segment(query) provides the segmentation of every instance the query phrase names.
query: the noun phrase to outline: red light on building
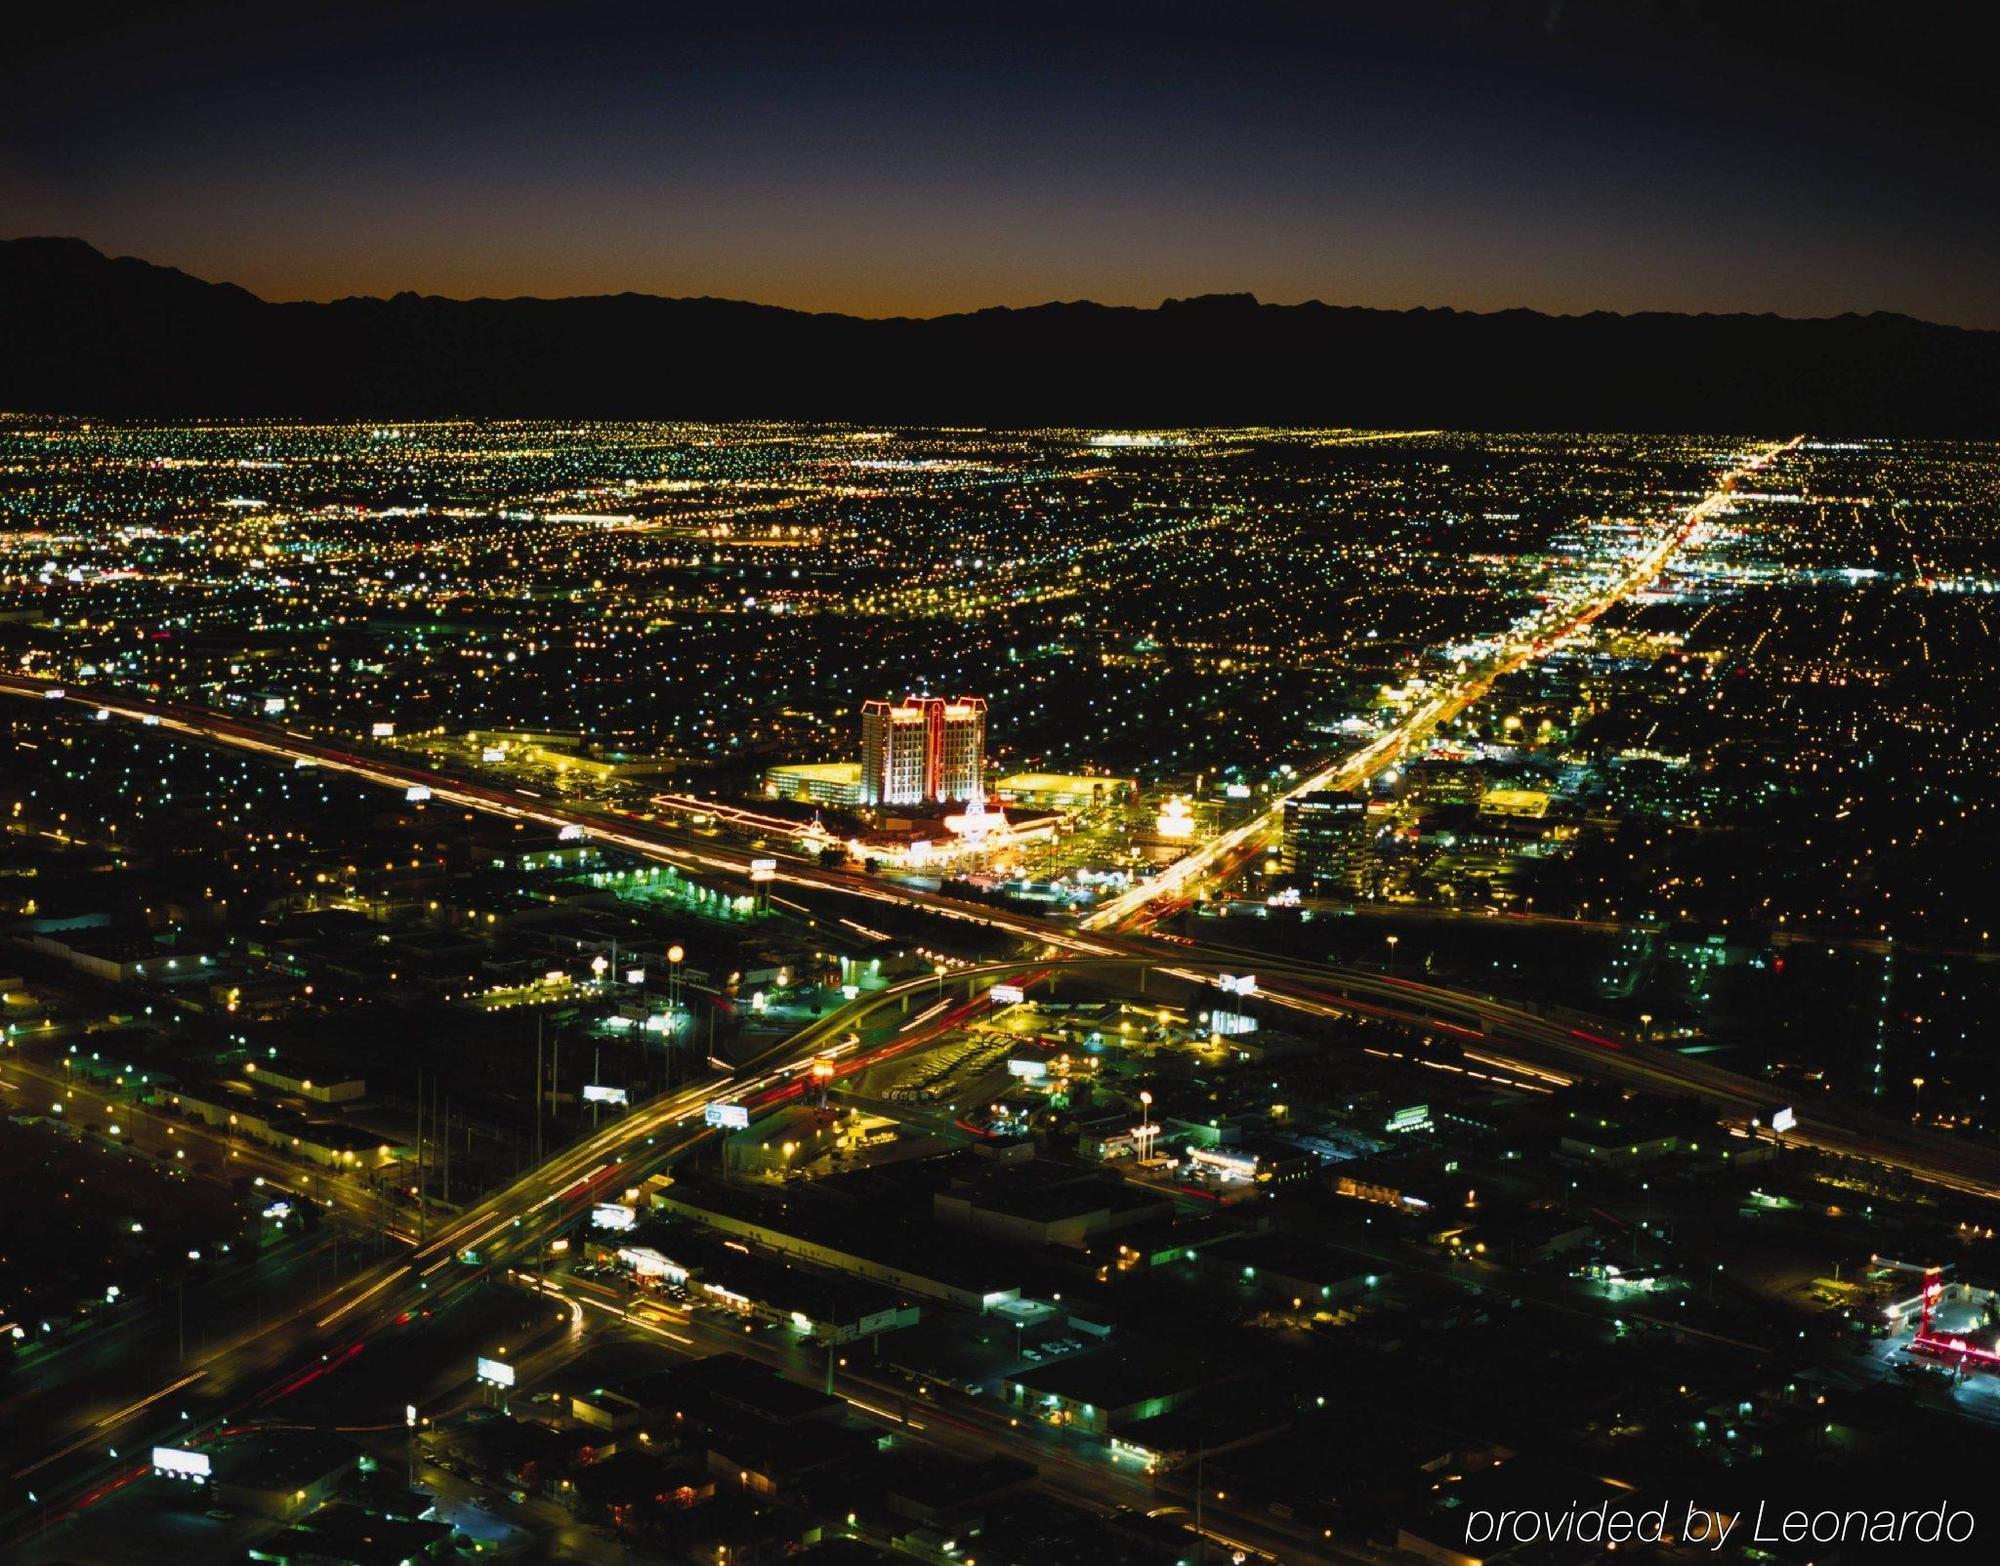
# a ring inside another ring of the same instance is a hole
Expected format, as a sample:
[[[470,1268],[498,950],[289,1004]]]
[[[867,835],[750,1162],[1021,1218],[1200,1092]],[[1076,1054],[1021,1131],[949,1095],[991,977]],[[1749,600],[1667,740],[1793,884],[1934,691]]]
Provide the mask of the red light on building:
[[[869,805],[941,803],[983,797],[986,702],[980,697],[912,697],[899,703],[881,699],[865,701],[862,708],[862,799]]]

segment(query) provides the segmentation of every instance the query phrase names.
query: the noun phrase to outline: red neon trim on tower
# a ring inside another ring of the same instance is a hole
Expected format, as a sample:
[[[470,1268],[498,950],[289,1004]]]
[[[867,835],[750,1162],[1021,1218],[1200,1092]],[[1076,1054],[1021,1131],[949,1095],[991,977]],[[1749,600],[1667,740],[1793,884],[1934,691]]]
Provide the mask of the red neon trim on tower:
[[[945,702],[938,698],[926,698],[922,703],[925,714],[925,739],[926,743],[924,792],[926,800],[935,801],[942,797],[945,718]]]

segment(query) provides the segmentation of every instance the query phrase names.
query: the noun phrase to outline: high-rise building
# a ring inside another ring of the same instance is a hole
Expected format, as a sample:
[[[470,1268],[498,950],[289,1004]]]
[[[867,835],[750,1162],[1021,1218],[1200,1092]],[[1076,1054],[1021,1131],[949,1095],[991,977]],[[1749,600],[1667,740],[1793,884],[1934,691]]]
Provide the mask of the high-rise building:
[[[1354,883],[1359,858],[1366,841],[1366,797],[1359,793],[1320,790],[1287,800],[1284,809],[1284,846],[1289,872],[1317,891]]]
[[[916,805],[983,798],[986,702],[981,697],[911,697],[899,703],[875,698],[862,706],[862,800],[869,805]]]

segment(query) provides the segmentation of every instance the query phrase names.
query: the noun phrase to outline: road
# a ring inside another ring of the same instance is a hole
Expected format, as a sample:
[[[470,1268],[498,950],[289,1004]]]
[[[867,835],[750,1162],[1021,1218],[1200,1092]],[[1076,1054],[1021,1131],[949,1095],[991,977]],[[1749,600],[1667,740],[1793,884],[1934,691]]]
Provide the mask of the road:
[[[918,1390],[840,1357],[831,1387],[862,1419],[976,1461],[998,1448],[1037,1466],[1043,1488],[1086,1510],[1102,1514],[1116,1505],[1142,1512],[1186,1499],[1171,1478],[1163,1484],[1128,1460],[1119,1461],[989,1395],[967,1396],[943,1384]],[[593,1328],[609,1324],[657,1342],[674,1353],[696,1357],[735,1352],[761,1361],[797,1382],[822,1390],[827,1384],[824,1351],[783,1331],[745,1331],[741,1319],[718,1309],[692,1310],[649,1303],[647,1313],[629,1312],[608,1289],[604,1299],[593,1298],[598,1289],[579,1280],[534,1285],[577,1308],[588,1307]],[[1241,1546],[1302,1566],[1322,1561],[1374,1562],[1374,1554],[1306,1533],[1270,1518],[1213,1502],[1203,1531],[1217,1544]]]
[[[1480,924],[1506,929],[1559,929],[1613,935],[1633,934],[1662,935],[1670,926],[1663,920],[1638,918],[1617,920],[1538,912],[1517,908],[1458,907],[1388,901],[1364,902],[1309,898],[1286,904],[1286,909],[1346,917],[1360,917],[1401,923]],[[1949,946],[1808,928],[1766,928],[1759,935],[1778,950],[1817,948],[1878,956],[1893,952],[1903,957],[2000,963],[2000,950],[1989,946]],[[1263,903],[1246,898],[1234,905],[1245,910],[1262,910]],[[1219,873],[1213,878],[1219,882],[1227,879]]]
[[[1495,680],[1539,658],[1654,579],[1703,521],[1728,504],[1735,484],[1797,440],[1768,448],[1733,471],[1662,539],[1584,604],[1569,606],[1469,676],[1438,691],[1370,744],[1305,778],[1262,815],[1196,849],[1158,876],[1101,905],[1078,930],[865,877],[786,861],[776,875],[782,881],[978,923],[1013,934],[1047,957],[904,981],[862,998],[735,1068],[724,1084],[713,1078],[654,1100],[584,1138],[445,1225],[411,1254],[370,1268],[283,1323],[219,1348],[207,1364],[145,1393],[13,1478],[45,1473],[69,1503],[117,1480],[96,1453],[183,1426],[161,1421],[169,1402],[196,1404],[192,1427],[265,1406],[337,1360],[398,1315],[469,1288],[484,1268],[535,1263],[549,1241],[595,1201],[685,1153],[707,1134],[701,1115],[711,1097],[750,1104],[799,1089],[799,1073],[822,1052],[848,1051],[879,1011],[964,982],[968,997],[895,1047],[913,1047],[959,1020],[993,982],[1030,978],[1021,969],[1121,972],[1157,968],[1205,983],[1222,971],[1256,971],[1268,1002],[1322,1015],[1372,1015],[1520,1050],[1610,1079],[1703,1098],[1748,1113],[1770,1101],[1766,1086],[1689,1058],[1494,999],[1372,972],[1284,962],[1215,946],[1165,948],[1125,932],[1154,901],[1179,895],[1257,848],[1292,797],[1322,789],[1354,786],[1418,746],[1485,694]],[[633,816],[570,807],[530,790],[499,788],[349,749],[297,732],[176,703],[59,687],[20,676],[0,676],[0,694],[63,701],[295,765],[308,762],[395,789],[425,788],[435,800],[556,828],[581,827],[597,840],[690,871],[747,875],[750,855],[688,844],[681,835]],[[1797,1140],[1884,1163],[1981,1196],[2000,1194],[2000,1168],[1985,1154],[1832,1110],[1802,1117]],[[276,1368],[279,1379],[245,1399],[250,1372]],[[881,1058],[879,1051],[849,1053],[843,1073]],[[28,1512],[14,1496],[16,1527]]]
[[[8,674],[0,676],[0,695],[61,702],[200,741],[258,754],[288,765],[310,764],[396,790],[427,789],[432,800],[551,828],[583,830],[594,840],[697,875],[704,871],[747,879],[755,854],[689,843],[687,832],[621,812],[571,805],[532,790],[505,788],[411,765],[392,757],[362,752],[297,731],[189,705]],[[1082,952],[1114,950],[1099,939],[1053,926],[1036,917],[879,881],[869,875],[781,860],[775,880],[881,904],[918,908],[941,917],[998,928],[1034,943]]]
[[[1769,1101],[1765,1085],[1667,1050],[1550,1019],[1512,1003],[1375,972],[1269,960],[1252,954],[1176,951],[1049,959],[1025,973],[1023,963],[981,965],[941,982],[966,996],[886,1047],[863,1051],[853,1043],[882,1013],[933,1000],[942,984],[936,977],[913,978],[863,997],[781,1043],[727,1080],[699,1083],[635,1109],[476,1205],[411,1254],[370,1268],[316,1302],[313,1310],[219,1351],[192,1374],[203,1379],[221,1368],[287,1366],[286,1355],[338,1352],[414,1308],[446,1300],[480,1275],[457,1258],[472,1251],[483,1267],[533,1266],[545,1244],[596,1201],[683,1154],[707,1134],[702,1111],[711,1098],[756,1105],[803,1089],[805,1067],[823,1052],[834,1052],[842,1075],[877,1062],[888,1048],[917,1048],[963,1020],[995,982],[1031,983],[1039,974],[1069,972],[1110,977],[1152,968],[1202,984],[1254,961],[1263,1000],[1318,1015],[1374,1015],[1656,1090],[1690,1094],[1747,1114]],[[1847,1123],[1837,1114],[1804,1114],[1792,1140],[1902,1168],[1959,1189],[1993,1196],[2000,1188],[1991,1156],[1918,1131]],[[189,1384],[178,1376],[95,1422],[78,1450],[121,1439],[167,1396]],[[240,1372],[226,1377],[227,1389],[242,1392],[247,1379]],[[200,1404],[207,1384],[184,1395]],[[71,1454],[63,1446],[47,1462]]]
[[[496,1268],[533,1268],[551,1238],[574,1222],[594,1201],[688,1151],[706,1134],[701,1111],[712,1097],[750,1104],[800,1090],[806,1064],[832,1051],[842,1075],[873,1063],[889,1048],[918,1048],[990,1003],[984,992],[997,980],[1025,983],[1059,971],[1112,977],[1154,968],[1202,985],[1255,964],[1263,1000],[1320,1015],[1375,1015],[1607,1075],[1746,1109],[1763,1101],[1764,1086],[1665,1050],[1597,1034],[1505,1002],[1374,972],[1274,961],[1252,954],[1155,948],[1143,954],[1052,958],[1036,964],[990,964],[949,977],[917,977],[863,997],[741,1067],[732,1078],[697,1084],[636,1109],[474,1207],[409,1256],[371,1267],[288,1320],[240,1338],[121,1406],[52,1432],[54,1450],[13,1476],[22,1486],[42,1484],[66,1505],[137,1473],[108,1459],[113,1442],[141,1450],[153,1440],[264,1410],[415,1308],[444,1305]],[[923,1435],[942,1444],[1013,1448],[1049,1470],[1051,1488],[1100,1500],[1109,1493],[1104,1475],[1051,1465],[1044,1433],[952,1412],[963,1430],[937,1419]],[[1970,1190],[1960,1150],[1911,1132],[1916,1151],[1885,1143],[1876,1127],[1865,1146],[1837,1122],[1806,1117],[1798,1139],[1896,1164]],[[1216,1531],[1266,1549],[1274,1546],[1268,1519],[1228,1518],[1214,1521]],[[907,1007],[928,1018],[872,1050],[854,1042]],[[1287,1560],[1310,1557],[1295,1539],[1279,1546]],[[848,1395],[866,1403],[879,1388],[857,1385]],[[12,1522],[33,1526],[32,1509],[17,1506]],[[477,1252],[483,1267],[457,1261],[465,1250]]]
[[[165,1110],[127,1097],[122,1090],[105,1088],[72,1072],[18,1053],[10,1057],[0,1081],[0,1101],[12,1112],[30,1116],[55,1112],[80,1127],[91,1122],[120,1128],[118,1138],[101,1137],[157,1161],[192,1172],[212,1172],[222,1178],[261,1178],[289,1193],[303,1194],[368,1227],[382,1227],[391,1238],[410,1242],[413,1219],[383,1193],[352,1176],[285,1157],[278,1149],[234,1137],[226,1128],[175,1115]]]
[[[1314,772],[1274,800],[1264,813],[1192,850],[1154,877],[1097,906],[1078,931],[1062,930],[1034,917],[877,882],[868,876],[781,860],[775,879],[1001,928],[1026,940],[1078,952],[1111,952],[1096,934],[1122,930],[1142,918],[1148,903],[1181,895],[1225,863],[1239,861],[1267,838],[1288,800],[1319,790],[1355,787],[1420,744],[1483,696],[1494,681],[1544,656],[1592,623],[1616,603],[1653,582],[1702,523],[1728,505],[1737,483],[1804,439],[1800,436],[1765,448],[1723,476],[1713,491],[1683,513],[1676,526],[1583,604],[1566,606],[1555,624],[1540,620],[1513,646],[1457,682],[1440,689],[1367,745]],[[378,753],[362,752],[295,730],[177,702],[147,699],[18,675],[0,675],[0,694],[63,702],[287,762],[323,766],[390,788],[426,788],[433,799],[554,828],[579,827],[601,841],[685,870],[748,876],[753,855],[689,843],[685,834],[622,812],[566,805],[535,790],[503,787],[415,766]]]
[[[446,1224],[433,1239],[409,1254],[368,1268],[284,1320],[225,1343],[106,1414],[90,1408],[52,1434],[52,1450],[14,1470],[9,1523],[19,1537],[45,1520],[24,1498],[33,1486],[59,1517],[144,1473],[110,1455],[121,1445],[130,1454],[158,1442],[179,1443],[221,1423],[247,1421],[357,1353],[372,1335],[392,1329],[420,1308],[440,1309],[490,1275],[537,1271],[549,1242],[600,1200],[686,1153],[707,1134],[703,1111],[712,1098],[755,1105],[804,1090],[809,1063],[830,1050],[844,1076],[900,1050],[920,1048],[990,1003],[983,992],[998,980],[1030,985],[1052,965],[996,964],[961,979],[973,993],[872,1050],[853,1043],[882,1014],[933,999],[940,981],[931,976],[911,979],[865,996],[785,1041],[725,1081],[711,1080],[656,1099],[597,1131]],[[981,1446],[1039,1440],[1039,1433],[1009,1424],[981,1434]],[[1093,1466],[1077,1493],[1102,1499],[1101,1475]],[[1268,1533],[1263,1520],[1239,1519],[1245,1533]],[[1309,1559],[1293,1541],[1285,1558]],[[477,1266],[459,1260],[468,1251],[479,1257]]]
[[[923,1024],[864,1054],[849,1044],[877,1013],[929,995],[937,980],[927,975],[878,991],[805,1028],[727,1078],[714,1076],[633,1109],[443,1224],[426,1244],[364,1270],[280,1318],[231,1336],[219,1336],[175,1370],[75,1410],[40,1431],[48,1447],[13,1470],[7,1500],[10,1525],[41,1524],[44,1501],[60,1516],[65,1507],[88,1501],[143,1471],[117,1465],[115,1450],[143,1451],[156,1441],[177,1442],[222,1420],[247,1418],[359,1351],[368,1338],[425,1308],[439,1308],[496,1269],[540,1261],[547,1243],[599,1201],[688,1152],[709,1133],[702,1117],[710,1098],[757,1102],[801,1091],[803,1068],[825,1050],[844,1054],[843,1070],[856,1070],[901,1050],[920,1048],[962,1020],[968,1005],[946,1006]],[[1025,983],[1034,977],[1018,963],[1000,971]],[[25,1501],[30,1489],[40,1497],[32,1508]],[[478,1264],[459,1261],[469,1251]]]
[[[1189,896],[1198,885],[1253,854],[1281,823],[1285,803],[1313,792],[1355,789],[1418,747],[1485,695],[1497,680],[1532,663],[1588,627],[1615,604],[1654,582],[1702,523],[1727,506],[1739,481],[1759,472],[1781,453],[1798,447],[1804,436],[1766,447],[1725,474],[1715,489],[1683,513],[1672,530],[1586,601],[1538,621],[1494,659],[1440,689],[1364,747],[1315,772],[1276,797],[1262,814],[1220,835],[1171,864],[1160,875],[1102,903],[1083,923],[1092,930],[1117,930],[1141,919],[1150,902]]]

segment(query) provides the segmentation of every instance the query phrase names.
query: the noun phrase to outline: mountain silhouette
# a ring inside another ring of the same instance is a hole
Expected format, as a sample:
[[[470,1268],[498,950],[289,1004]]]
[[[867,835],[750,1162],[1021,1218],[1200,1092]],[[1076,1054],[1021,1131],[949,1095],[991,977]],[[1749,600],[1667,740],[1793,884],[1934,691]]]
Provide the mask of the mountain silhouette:
[[[1262,304],[1246,293],[1167,301],[1152,309],[1074,302],[915,318],[868,319],[715,299],[618,296],[453,300],[416,294],[283,304],[132,258],[109,258],[77,238],[0,240],[0,409],[136,417],[533,417],[817,419],[920,424],[1076,425],[1299,424],[1504,430],[1626,430],[1992,437],[2000,434],[2000,336],[1880,313],[1803,320],[1760,315],[1482,313]]]

